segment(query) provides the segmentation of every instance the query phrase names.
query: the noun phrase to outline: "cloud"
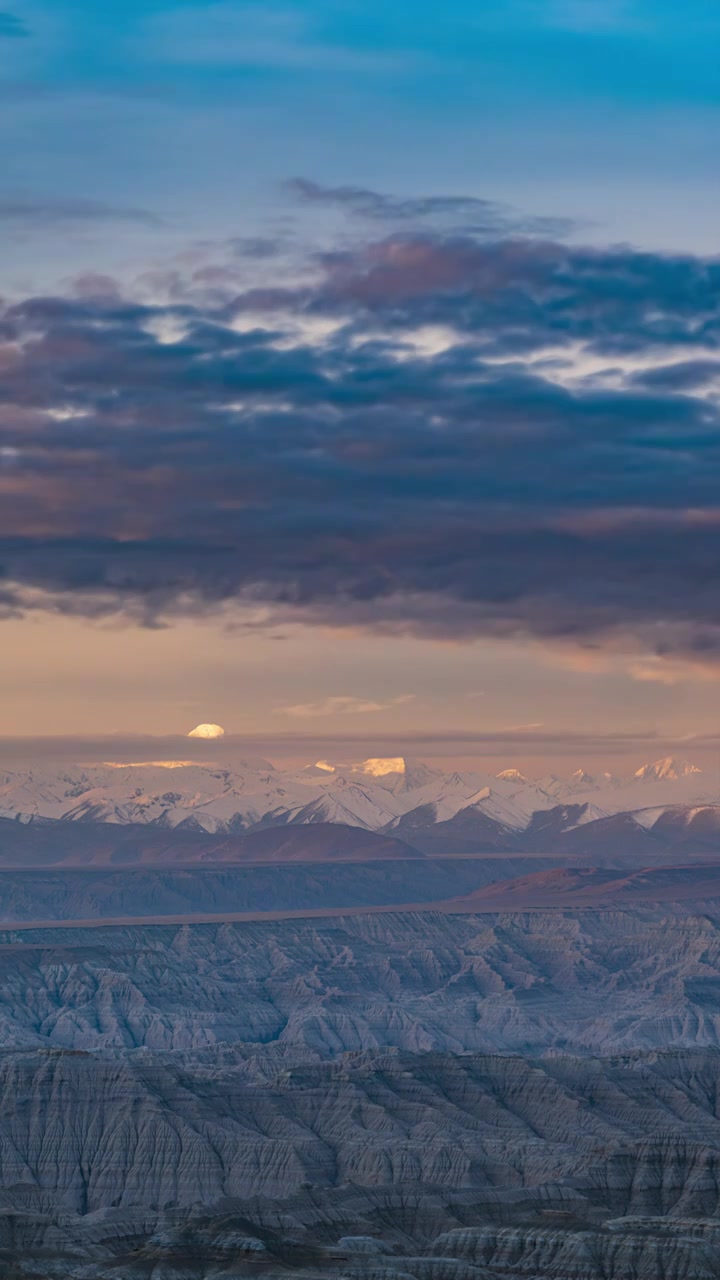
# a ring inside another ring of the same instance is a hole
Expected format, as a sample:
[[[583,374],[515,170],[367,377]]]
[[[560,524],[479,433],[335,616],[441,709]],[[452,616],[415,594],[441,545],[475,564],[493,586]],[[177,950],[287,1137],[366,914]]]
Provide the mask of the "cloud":
[[[491,237],[510,232],[554,236],[568,234],[574,225],[570,219],[533,217],[522,215],[505,205],[485,199],[466,195],[443,195],[412,197],[400,197],[352,185],[330,187],[300,176],[290,181],[286,186],[296,197],[310,204],[333,206],[352,216],[378,223],[422,225],[426,223],[452,226],[456,232],[461,227],[467,232]]]
[[[115,290],[107,278],[54,297],[27,297],[0,306],[0,616],[13,617],[38,608],[96,618],[116,614],[143,626],[167,625],[180,616],[212,613],[251,630],[291,622],[450,639],[520,636],[579,651],[655,655],[650,671],[672,659],[708,667],[720,661],[720,407],[712,389],[720,353],[720,264],[716,259],[573,245],[528,235],[487,240],[460,232],[410,228],[310,257],[292,278],[269,258],[264,288],[241,289],[235,276],[213,272],[213,289],[176,266],[166,303],[149,303],[147,288]]]
[[[9,12],[4,11],[0,11],[0,38],[26,38],[30,35],[28,29],[23,21]]]
[[[295,718],[312,718],[381,713],[414,700],[414,695],[402,695],[383,702],[344,695],[326,697],[319,702],[293,705],[275,709],[280,713]]]
[[[628,672],[634,680],[646,683],[654,683],[669,687],[681,684],[704,683],[717,683],[720,678],[720,666],[712,653],[706,663],[700,658],[690,661],[679,659],[671,655],[662,657],[652,656],[641,658],[631,662],[628,667]]]
[[[77,198],[63,199],[7,194],[0,194],[0,223],[17,224],[21,229],[38,228],[45,231],[52,226],[63,227],[97,223],[126,222],[158,228],[163,225],[162,220],[150,212],[140,209],[107,205],[99,201]],[[2,35],[2,20],[0,16],[0,35]]]
[[[650,730],[621,733],[576,733],[555,729],[517,733],[498,731],[482,733],[384,733],[378,730],[378,722],[371,717],[369,722],[350,719],[333,724],[334,733],[324,732],[317,721],[298,726],[298,731],[227,737],[212,744],[212,767],[233,769],[249,759],[256,761],[294,759],[346,762],[341,769],[382,752],[383,757],[429,757],[456,761],[460,757],[491,758],[508,767],[519,755],[539,758],[541,770],[546,771],[548,754],[580,758],[600,754],[605,758],[629,755],[638,763],[673,753],[693,742],[693,758],[701,763],[704,752],[717,752],[720,742],[718,735],[687,734],[662,736]],[[104,736],[89,737],[0,737],[0,762],[7,770],[44,765],[56,767],[64,762],[85,764],[109,761],[187,760],[207,766],[208,744],[181,737]],[[364,735],[354,731],[360,723],[365,730]]]

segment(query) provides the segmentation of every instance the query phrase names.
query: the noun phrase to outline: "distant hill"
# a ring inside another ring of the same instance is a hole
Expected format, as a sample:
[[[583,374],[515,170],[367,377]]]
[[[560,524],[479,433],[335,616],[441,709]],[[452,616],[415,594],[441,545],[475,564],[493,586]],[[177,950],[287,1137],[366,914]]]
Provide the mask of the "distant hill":
[[[296,861],[327,862],[423,858],[422,854],[399,839],[347,825],[327,824],[273,828],[235,835],[218,834],[141,825],[43,820],[24,822],[0,819],[0,867],[59,867],[211,864],[264,863]]]
[[[539,909],[568,909],[626,907],[654,903],[720,902],[720,863],[707,865],[674,865],[644,868],[627,872],[595,867],[560,867],[488,885],[461,897],[438,904],[441,909],[449,912],[520,911]]]

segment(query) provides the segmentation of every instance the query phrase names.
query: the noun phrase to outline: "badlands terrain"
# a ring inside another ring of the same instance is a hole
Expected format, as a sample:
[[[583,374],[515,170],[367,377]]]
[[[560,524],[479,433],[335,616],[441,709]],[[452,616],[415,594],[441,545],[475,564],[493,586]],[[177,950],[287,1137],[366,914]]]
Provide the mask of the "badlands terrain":
[[[200,925],[102,926],[5,930],[0,935],[0,1029],[4,1048],[51,1051],[196,1051],[243,1043],[335,1057],[348,1052],[402,1049],[409,1052],[611,1053],[720,1046],[720,915],[643,910],[446,915],[430,911],[369,913],[324,918]]]
[[[720,835],[720,784],[691,765],[662,760],[629,778],[524,780],[514,773],[442,775],[418,763],[372,761],[345,771],[323,764],[290,776],[253,761],[236,770],[101,767],[3,776],[0,848],[0,1276],[28,1280],[229,1280],[233,1277],[370,1280],[703,1280],[720,1275]]]
[[[0,1265],[2,1276],[121,1280],[207,1280],[243,1276],[379,1280],[473,1280],[530,1277],[552,1280],[709,1280],[720,1271],[720,917],[647,910],[453,915],[423,912],[245,924],[7,930],[0,935]]]

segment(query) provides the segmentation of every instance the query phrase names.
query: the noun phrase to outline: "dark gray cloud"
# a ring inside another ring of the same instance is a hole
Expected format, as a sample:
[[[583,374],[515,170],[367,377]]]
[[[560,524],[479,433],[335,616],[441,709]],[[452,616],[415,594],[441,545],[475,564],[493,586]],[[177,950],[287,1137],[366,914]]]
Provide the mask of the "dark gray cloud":
[[[480,243],[468,236],[417,234],[391,237],[356,250],[327,255],[324,263],[327,275],[321,300],[324,305],[351,306],[382,316],[388,325],[449,324],[482,343],[487,355],[528,354],[546,345],[581,342],[606,356],[640,354],[647,348],[717,348],[719,334],[720,260],[633,252],[626,248],[604,250],[571,246],[529,238]]]
[[[577,247],[531,238],[484,243],[469,237],[426,232],[385,238],[313,261],[314,284],[277,284],[240,294],[214,287],[211,302],[189,282],[180,302],[165,307],[124,300],[107,279],[65,297],[23,299],[0,311],[0,609],[6,616],[35,606],[96,616],[119,608],[147,625],[239,601],[270,607],[270,617],[358,625],[384,631],[451,636],[524,634],[595,645],[632,636],[656,652],[715,662],[720,643],[720,409],[710,394],[720,328],[720,266],[715,260]]]
[[[447,225],[479,235],[494,236],[510,232],[549,236],[563,236],[575,228],[570,219],[525,216],[501,203],[464,195],[400,197],[352,185],[329,187],[303,177],[292,180],[288,185],[290,191],[300,199],[309,203],[336,207],[351,215],[371,222],[420,225],[427,223]]]
[[[696,360],[677,360],[668,364],[641,370],[632,376],[632,384],[640,388],[646,388],[677,392],[685,392],[698,391],[720,381],[720,358]]]
[[[25,23],[13,14],[5,11],[0,11],[0,38],[25,38],[29,36],[29,32]]]

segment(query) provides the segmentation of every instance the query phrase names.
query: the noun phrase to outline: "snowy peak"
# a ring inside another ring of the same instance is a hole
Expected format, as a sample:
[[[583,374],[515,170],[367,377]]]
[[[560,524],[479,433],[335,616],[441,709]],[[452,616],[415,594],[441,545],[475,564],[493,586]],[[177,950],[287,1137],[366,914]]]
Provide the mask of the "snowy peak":
[[[275,768],[264,759],[235,761],[232,767],[182,765],[166,761],[136,765],[82,765],[0,772],[0,819],[55,819],[75,823],[141,824],[231,834],[260,827],[323,823],[394,832],[413,841],[417,833],[455,821],[466,851],[472,850],[475,828],[478,844],[488,839],[489,823],[500,824],[506,833],[540,832],[541,814],[572,807],[574,825],[588,828],[594,823],[604,824],[597,835],[610,846],[613,838],[606,820],[614,815],[639,815],[636,820],[647,829],[669,810],[706,811],[711,817],[689,817],[697,834],[720,810],[720,773],[670,757],[650,763],[623,779],[579,769],[571,776],[528,779],[515,767],[494,773],[478,771],[442,772],[416,759],[373,757],[360,765],[323,760],[290,770]],[[551,823],[561,831],[557,812]]]
[[[402,790],[411,791],[440,782],[443,778],[443,774],[436,769],[432,768],[420,760],[406,758],[404,773],[402,781]]]
[[[368,759],[352,766],[352,772],[376,779],[385,777],[389,775],[404,775],[406,767],[404,757],[377,757]]]
[[[576,790],[595,789],[599,790],[605,787],[616,787],[622,785],[621,780],[611,773],[606,771],[599,774],[590,774],[584,768],[579,768],[571,774],[568,785]]]
[[[371,789],[345,782],[338,796],[328,791],[312,800],[288,817],[288,825],[302,825],[314,823],[327,823],[363,827],[369,830],[378,830],[384,827],[396,817],[395,811],[387,806],[388,794],[381,788],[377,788],[375,795]]]
[[[591,786],[594,782],[594,777],[586,772],[583,768],[579,768],[571,774],[571,783],[581,784]]]
[[[643,766],[635,772],[634,778],[641,781],[678,781],[703,772],[698,767],[686,761],[678,760],[673,757],[667,757]]]

